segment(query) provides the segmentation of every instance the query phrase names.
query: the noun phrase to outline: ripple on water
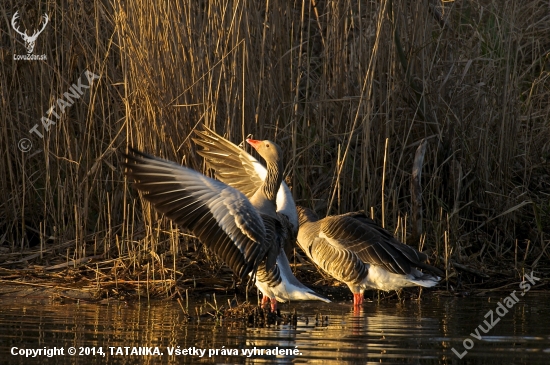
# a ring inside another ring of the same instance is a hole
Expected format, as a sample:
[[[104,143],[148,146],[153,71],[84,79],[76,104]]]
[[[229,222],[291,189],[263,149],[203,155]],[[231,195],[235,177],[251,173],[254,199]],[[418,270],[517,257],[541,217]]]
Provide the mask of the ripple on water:
[[[19,303],[4,303],[0,312],[0,350],[3,354],[2,363],[13,364],[82,364],[179,363],[299,363],[342,364],[393,363],[452,364],[466,360],[473,365],[497,361],[518,364],[546,364],[550,347],[547,325],[550,314],[550,295],[533,292],[523,298],[486,334],[480,332],[483,338],[479,341],[470,335],[485,319],[485,314],[494,308],[500,297],[468,298],[431,297],[425,296],[422,301],[367,303],[359,313],[353,311],[349,303],[293,303],[281,306],[283,312],[297,311],[299,315],[297,326],[278,325],[267,328],[247,328],[243,322],[218,323],[208,320],[185,322],[180,305],[168,302],[97,305],[93,304]],[[76,348],[102,348],[104,355],[41,357],[28,358],[11,355],[12,348],[31,349],[62,347],[66,350],[72,346]],[[159,348],[163,355],[153,356],[115,355],[119,347]],[[459,353],[465,351],[463,342],[469,338],[473,346],[461,361],[453,352],[452,347]],[[169,356],[167,348],[196,351],[190,355]],[[266,355],[267,351],[276,349],[289,352],[295,350],[295,355],[284,356]],[[238,350],[239,356],[221,354],[223,349]],[[218,349],[218,355],[208,356],[209,349]],[[206,350],[204,356],[197,355],[197,350]],[[248,357],[242,355],[243,349],[247,351]],[[316,321],[316,317],[329,319]]]

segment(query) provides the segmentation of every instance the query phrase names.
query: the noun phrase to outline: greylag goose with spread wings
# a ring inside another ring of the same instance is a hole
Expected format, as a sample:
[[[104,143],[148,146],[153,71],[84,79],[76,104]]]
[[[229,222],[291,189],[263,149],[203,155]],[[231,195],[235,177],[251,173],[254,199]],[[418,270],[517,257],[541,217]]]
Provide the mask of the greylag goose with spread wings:
[[[143,197],[153,204],[154,208],[182,227],[190,230],[204,244],[219,257],[242,279],[251,276],[264,296],[271,300],[272,310],[276,309],[277,301],[300,300],[328,300],[300,283],[294,276],[282,248],[296,231],[290,222],[288,216],[279,214],[276,209],[276,194],[282,182],[282,174],[281,149],[269,140],[262,141],[246,139],[266,161],[268,168],[263,181],[252,193],[245,188],[246,195],[236,188],[208,177],[192,169],[131,149],[124,164],[127,176],[135,181],[135,187],[142,192]],[[294,210],[294,220],[298,216]]]
[[[207,167],[212,169],[217,179],[237,189],[250,199],[261,189],[271,184],[266,182],[270,173],[278,171],[282,173],[282,162],[278,167],[266,160],[267,168],[243,149],[203,125],[203,130],[195,130],[194,142],[203,148],[197,151],[204,159]],[[275,204],[276,213],[284,229],[284,250],[280,250],[277,262],[281,273],[284,278],[282,282],[284,292],[289,293],[288,298],[280,301],[291,300],[318,300],[329,302],[329,300],[317,294],[299,282],[293,274],[285,252],[289,253],[295,242],[298,230],[298,220],[296,208],[291,191],[282,179],[278,189],[272,188],[276,193],[275,198],[271,195],[271,202]],[[262,293],[270,292],[266,287],[267,280],[256,280],[256,284]],[[259,269],[258,277],[263,277],[266,273]],[[265,294],[263,298],[264,303],[270,299]]]

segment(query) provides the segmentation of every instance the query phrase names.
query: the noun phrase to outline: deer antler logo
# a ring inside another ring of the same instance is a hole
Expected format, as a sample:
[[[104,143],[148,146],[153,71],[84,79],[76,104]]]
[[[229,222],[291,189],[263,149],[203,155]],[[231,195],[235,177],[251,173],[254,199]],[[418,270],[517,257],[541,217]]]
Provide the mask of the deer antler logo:
[[[25,43],[25,45],[28,54],[31,54],[33,51],[37,37],[39,36],[46,26],[48,24],[49,18],[47,14],[43,14],[44,23],[42,27],[39,31],[35,30],[31,36],[27,35],[26,28],[24,32],[19,31],[15,21],[19,18],[18,10],[13,16],[11,22],[13,28],[17,33],[21,35]]]

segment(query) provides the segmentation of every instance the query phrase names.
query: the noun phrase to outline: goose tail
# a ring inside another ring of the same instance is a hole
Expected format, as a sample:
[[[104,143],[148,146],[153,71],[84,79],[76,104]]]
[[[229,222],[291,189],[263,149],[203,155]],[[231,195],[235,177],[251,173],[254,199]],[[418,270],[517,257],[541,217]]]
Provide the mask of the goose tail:
[[[441,277],[427,273],[423,273],[417,270],[415,270],[415,272],[410,276],[414,276],[414,278],[410,279],[410,281],[418,285],[425,287],[432,287],[438,284],[441,279]]]
[[[411,273],[405,275],[392,273],[380,266],[370,266],[369,273],[360,286],[365,289],[369,288],[373,288],[387,291],[390,290],[397,290],[401,288],[413,286],[417,285],[425,287],[432,287],[438,284],[441,278],[432,274],[424,273],[416,269],[412,269]]]
[[[322,301],[327,303],[332,302],[327,298],[318,294],[314,291],[301,283],[293,274],[289,263],[285,253],[282,249],[277,258],[277,264],[279,268],[281,277],[280,283],[275,286],[270,287],[265,290],[259,289],[265,294],[267,294],[271,297],[275,297],[279,302],[312,300]],[[261,283],[256,284],[260,287]]]

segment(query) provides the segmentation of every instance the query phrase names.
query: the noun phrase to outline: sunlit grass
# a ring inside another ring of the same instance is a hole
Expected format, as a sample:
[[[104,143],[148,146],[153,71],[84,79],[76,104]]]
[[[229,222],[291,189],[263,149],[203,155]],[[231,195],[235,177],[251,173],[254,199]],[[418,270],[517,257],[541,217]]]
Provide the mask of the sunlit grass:
[[[129,145],[203,171],[203,166],[189,137],[200,122],[238,143],[248,135],[275,140],[285,150],[287,180],[298,203],[314,207],[321,215],[364,209],[391,231],[399,229],[400,237],[411,237],[411,177],[415,152],[423,137],[428,141],[422,169],[422,234],[407,243],[424,248],[438,265],[466,264],[478,271],[512,276],[529,266],[548,267],[550,212],[550,175],[549,72],[550,27],[547,1],[529,1],[411,2],[384,1],[294,2],[175,1],[163,2],[100,0],[73,3],[43,2],[33,7],[9,0],[0,11],[3,21],[0,79],[2,113],[0,117],[1,160],[0,247],[3,267],[78,271],[109,294],[137,288],[146,295],[172,295],[176,287],[196,288],[198,284],[220,290],[231,287],[232,275],[221,262],[145,203],[122,175],[120,151]],[[29,131],[87,70],[102,76],[54,122],[42,139]],[[18,9],[22,26],[32,30],[46,11],[51,21],[37,40],[34,53],[47,55],[47,61],[12,61],[13,53],[25,53],[24,44],[8,23]],[[17,146],[21,138],[30,138],[34,147],[23,154]],[[462,283],[480,281],[475,275]]]

